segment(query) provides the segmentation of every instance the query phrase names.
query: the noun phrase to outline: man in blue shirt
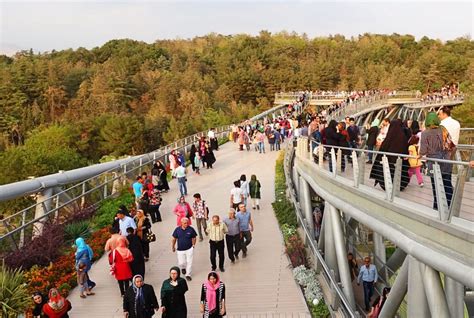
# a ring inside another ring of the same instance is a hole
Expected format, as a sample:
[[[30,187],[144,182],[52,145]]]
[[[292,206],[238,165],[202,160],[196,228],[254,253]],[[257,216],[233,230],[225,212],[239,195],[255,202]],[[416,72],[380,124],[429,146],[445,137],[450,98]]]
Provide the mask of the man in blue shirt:
[[[360,285],[361,278],[363,282],[364,296],[365,306],[366,311],[370,311],[370,300],[373,295],[374,291],[374,285],[376,284],[378,277],[377,270],[375,265],[371,264],[371,260],[368,256],[364,258],[364,265],[360,269],[358,277],[357,284]]]
[[[132,186],[135,197],[135,201],[137,209],[139,209],[140,208],[139,203],[139,201],[142,196],[143,190],[143,181],[141,176],[137,176],[136,179],[136,181]]]
[[[181,226],[177,227],[174,231],[172,235],[172,252],[177,251],[178,265],[183,275],[186,275],[186,280],[191,281],[192,280],[191,275],[192,271],[193,253],[196,242],[197,233],[193,228],[189,226],[189,219],[185,217],[181,219]],[[175,248],[177,242],[177,250]]]
[[[247,246],[251,243],[252,237],[251,233],[254,229],[253,221],[250,212],[246,212],[246,206],[243,204],[239,204],[239,211],[236,216],[239,221],[240,235],[240,244],[236,248],[235,256],[237,260],[241,248],[244,259],[247,255]]]

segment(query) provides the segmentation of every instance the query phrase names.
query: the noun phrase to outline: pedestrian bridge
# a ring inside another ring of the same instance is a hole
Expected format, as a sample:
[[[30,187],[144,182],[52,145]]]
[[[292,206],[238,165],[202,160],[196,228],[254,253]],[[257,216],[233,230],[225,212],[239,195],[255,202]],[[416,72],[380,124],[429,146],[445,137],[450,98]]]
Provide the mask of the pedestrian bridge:
[[[470,178],[470,169],[465,161],[453,162],[453,201],[448,208],[441,181],[437,179],[435,185],[440,201],[440,210],[432,210],[432,193],[430,179],[425,179],[425,188],[418,188],[413,181],[403,192],[399,191],[401,163],[397,163],[392,177],[387,161],[383,159],[385,190],[373,187],[368,175],[370,168],[365,162],[367,151],[352,151],[352,164],[345,163],[346,170],[342,172],[342,149],[334,148],[329,153],[332,159],[332,173],[323,154],[324,149],[313,141],[303,137],[295,143],[287,142],[285,152],[285,170],[288,195],[294,204],[302,234],[313,258],[325,294],[325,298],[333,313],[339,317],[357,317],[363,315],[361,288],[351,282],[346,255],[351,250],[359,259],[365,255],[372,255],[380,275],[379,289],[385,285],[393,286],[392,293],[383,309],[381,317],[463,317],[465,288],[474,288],[474,186]],[[216,152],[217,162],[212,170],[204,170],[202,176],[193,175],[188,178],[188,193],[200,192],[210,207],[211,214],[226,215],[232,183],[242,174],[257,174],[262,184],[262,211],[252,211],[255,227],[248,257],[232,265],[226,260],[226,272],[220,275],[227,286],[228,317],[310,317],[303,297],[288,268],[289,263],[284,253],[283,241],[271,207],[274,197],[274,164],[278,153],[239,152],[235,144],[227,143]],[[95,200],[95,204],[115,193],[121,184],[125,184],[141,171],[150,169],[152,163],[158,159],[166,160],[170,150],[186,151],[204,133],[199,133],[147,154],[118,162],[116,166],[93,166],[95,175],[78,177],[75,171],[67,172],[72,181],[60,180],[57,175],[42,177],[39,186],[33,187],[32,180],[0,187],[0,200],[37,193],[38,203],[2,220],[0,242],[18,249],[36,235],[40,235],[43,221],[71,211],[73,206],[80,206],[84,201]],[[121,300],[116,282],[108,275],[107,260],[103,257],[92,267],[91,278],[97,282],[96,295],[85,300],[79,298],[77,288],[70,296],[73,308],[70,317],[121,317]],[[164,222],[152,225],[159,240],[151,245],[151,258],[147,265],[146,282],[152,284],[158,293],[162,281],[167,278],[169,268],[176,264],[176,255],[172,253],[169,239],[176,220],[171,212],[178,196],[177,187],[172,184],[172,191],[165,194],[161,211]],[[189,317],[198,317],[200,285],[210,269],[208,244],[204,241],[197,244],[193,277],[187,297]],[[372,114],[387,107],[383,99],[368,99],[361,102],[359,110]],[[278,106],[253,118],[254,121],[283,114],[285,106]],[[315,207],[323,208],[321,224],[315,223],[313,211]],[[225,126],[217,130],[218,137],[226,137],[231,127]],[[386,254],[386,245],[395,246],[395,252],[388,258]],[[315,230],[318,226],[320,235],[316,241]],[[312,156],[316,148],[317,162]],[[433,106],[425,104],[423,110]]]

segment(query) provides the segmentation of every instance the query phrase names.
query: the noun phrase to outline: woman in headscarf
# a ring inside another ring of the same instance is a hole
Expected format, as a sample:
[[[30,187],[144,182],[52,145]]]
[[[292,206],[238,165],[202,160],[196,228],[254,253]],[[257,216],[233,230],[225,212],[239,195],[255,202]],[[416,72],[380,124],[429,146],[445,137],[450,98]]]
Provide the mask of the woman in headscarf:
[[[185,217],[189,218],[189,225],[191,225],[191,218],[193,214],[192,210],[190,206],[186,201],[186,200],[185,196],[180,196],[177,201],[177,204],[174,209],[173,212],[177,217],[177,226],[181,226],[181,219]]]
[[[249,189],[250,193],[249,193],[252,200],[252,207],[253,209],[257,208],[259,211],[260,209],[259,201],[261,197],[260,188],[261,190],[261,185],[259,181],[256,176],[257,175],[251,175],[251,180],[249,183]]]
[[[196,171],[195,161],[195,157],[197,152],[197,148],[196,148],[195,144],[192,144],[190,150],[189,159],[191,163],[193,172]],[[199,168],[198,166],[197,168]]]
[[[215,272],[211,272],[208,274],[208,278],[205,283],[202,284],[200,310],[204,318],[215,318],[222,317],[226,314],[225,297],[225,287],[224,283],[220,281],[218,274]]]
[[[142,244],[143,256],[144,254],[145,261],[148,261],[149,257],[149,243],[147,240],[147,235],[152,226],[149,220],[145,215],[143,210],[137,210],[137,212],[134,220],[137,226],[137,235],[140,240],[141,240]]]
[[[372,121],[371,126],[367,132],[368,135],[367,140],[367,149],[370,151],[374,150],[376,143],[376,139],[379,133],[379,130],[380,120],[377,118]],[[372,161],[373,153],[369,152],[368,155],[368,159],[367,163],[372,164]]]
[[[50,318],[67,318],[69,317],[67,313],[72,309],[71,303],[66,299],[62,296],[56,288],[52,288],[49,292],[49,299],[47,303],[43,307],[43,311],[45,315]]]
[[[331,120],[328,125],[324,130],[326,138],[326,145],[336,147],[346,140],[344,136],[338,131],[338,124],[335,120]],[[329,168],[332,173],[332,157],[329,153]],[[337,156],[337,148],[333,148],[336,153]],[[330,152],[331,148],[327,148],[327,151]]]
[[[397,119],[391,121],[385,138],[380,147],[379,151],[384,152],[408,155],[408,141],[404,133],[401,120]],[[385,190],[384,176],[383,171],[382,160],[383,154],[378,154],[375,159],[370,175],[370,179],[375,179],[375,187],[378,183]],[[403,191],[409,182],[408,171],[409,165],[407,160],[402,160],[402,166],[400,187],[400,191]],[[395,164],[399,156],[387,155],[390,171],[391,179],[394,180]]]
[[[170,190],[169,185],[167,179],[167,173],[166,168],[162,162],[161,161],[157,161],[158,174],[159,180],[158,186],[158,190],[166,192]]]
[[[132,254],[134,260],[130,264],[130,268],[133,276],[138,275],[145,277],[145,260],[143,248],[142,241],[134,232],[134,228],[130,227],[126,229],[128,234],[126,238],[128,242],[128,248]]]
[[[75,244],[76,248],[75,259],[75,266],[77,271],[78,267],[78,266],[80,262],[81,262],[87,265],[86,266],[85,272],[87,275],[87,284],[89,289],[93,289],[96,285],[96,283],[92,281],[88,275],[88,273],[91,268],[92,264],[92,260],[94,255],[92,250],[82,237],[80,237],[76,239]]]
[[[444,146],[449,136],[448,132],[444,127],[440,126],[440,120],[435,112],[429,112],[426,117],[425,122],[425,130],[421,133],[421,137],[419,155],[437,159],[450,159],[449,152]],[[445,192],[449,209],[453,192],[452,182],[451,179],[452,165],[448,163],[439,163],[443,181],[443,185]],[[433,209],[438,210],[438,205],[433,172],[433,161],[427,161],[428,171],[431,179],[434,202],[433,200]]]
[[[212,166],[216,161],[215,154],[214,156],[213,150],[209,143],[206,143],[205,149],[205,153],[204,160],[205,161],[207,165],[207,169],[212,168],[210,169],[214,168]]]
[[[132,280],[132,285],[127,290],[123,300],[123,309],[125,314],[128,314],[128,318],[151,318],[159,308],[158,301],[154,290],[152,286],[144,283],[144,278],[140,275],[135,275]]]
[[[170,168],[173,172],[179,165],[179,162],[178,157],[175,150],[172,150],[169,155]]]
[[[239,182],[240,180],[240,188],[241,188],[244,199],[244,205],[248,205],[247,204],[248,197],[250,192],[249,183],[246,179],[246,175],[244,174],[243,173],[240,177]]]
[[[46,316],[43,313],[43,307],[47,302],[48,304],[48,298],[44,296],[41,292],[38,291],[34,293],[33,294],[32,298],[34,303],[34,307],[32,313],[34,318],[42,318]]]
[[[127,247],[127,241],[125,237],[122,237],[117,240],[117,246],[109,255],[109,263],[113,268],[114,276],[118,282],[120,291],[122,296],[124,295],[127,288],[128,288],[130,279],[132,278],[132,274],[130,264],[133,260],[133,255]]]
[[[180,277],[180,269],[177,267],[172,267],[170,270],[170,278],[165,280],[162,285],[161,290],[162,314],[162,318],[187,318],[187,309],[185,297],[185,294],[188,290],[188,286],[186,280]]]

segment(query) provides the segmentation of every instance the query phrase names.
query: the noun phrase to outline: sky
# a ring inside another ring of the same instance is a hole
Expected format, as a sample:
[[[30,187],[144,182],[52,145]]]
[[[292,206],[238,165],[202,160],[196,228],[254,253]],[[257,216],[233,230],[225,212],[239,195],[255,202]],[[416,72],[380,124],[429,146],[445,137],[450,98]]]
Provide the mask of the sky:
[[[234,1],[229,0],[211,1],[198,0],[152,1],[114,1],[110,0],[94,1],[89,0],[81,1],[26,1],[22,0],[10,1],[0,0],[0,53],[11,55],[15,51],[32,48],[36,52],[40,52],[82,47],[91,48],[102,45],[112,39],[129,38],[151,43],[158,39],[190,38],[207,34],[212,32],[226,35],[243,33],[255,35],[264,29],[273,33],[282,31],[304,33],[311,37],[341,34],[350,37],[365,33],[398,34],[412,34],[418,39],[425,36],[445,41],[464,36],[472,37],[474,9],[472,1],[457,2],[453,1],[373,1],[365,2],[336,0],[329,2],[305,0],[295,1],[246,0]]]

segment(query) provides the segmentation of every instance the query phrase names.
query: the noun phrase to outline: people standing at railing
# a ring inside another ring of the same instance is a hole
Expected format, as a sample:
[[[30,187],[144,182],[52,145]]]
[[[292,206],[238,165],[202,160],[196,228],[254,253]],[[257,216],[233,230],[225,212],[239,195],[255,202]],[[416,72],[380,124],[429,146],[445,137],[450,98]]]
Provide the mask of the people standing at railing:
[[[371,124],[370,127],[367,132],[367,142],[366,144],[369,151],[373,151],[375,148],[376,144],[376,140],[379,133],[379,129],[380,121],[379,119],[374,119]],[[372,164],[373,153],[369,152],[368,155],[368,159],[367,163]]]
[[[449,143],[450,137],[448,131],[442,126],[440,126],[440,120],[435,112],[431,112],[427,114],[425,121],[425,131],[422,132],[421,137],[419,155],[429,158],[450,160]],[[452,164],[443,162],[437,164],[439,164],[448,207],[450,207],[453,190],[451,178]],[[431,179],[433,198],[433,209],[438,210],[438,201],[435,183],[435,177],[433,169],[434,162],[429,160],[427,161],[428,173]]]
[[[391,121],[385,138],[380,147],[379,151],[398,154],[408,154],[408,142],[403,131],[401,120],[397,119]],[[378,154],[374,161],[370,175],[370,178],[375,180],[375,187],[378,183],[385,190],[384,173],[382,162],[383,154]],[[409,182],[408,172],[409,166],[407,160],[402,160],[401,175],[400,190],[403,191]],[[399,156],[393,155],[387,155],[391,179],[394,181],[395,165]]]
[[[133,183],[132,186],[135,197],[135,202],[137,210],[138,209],[140,208],[140,201],[142,197],[144,191],[144,187],[142,178],[141,176],[137,176],[136,178],[136,182]]]
[[[328,146],[337,147],[341,145],[339,144],[345,141],[345,137],[338,131],[337,126],[338,125],[336,121],[335,120],[331,120],[328,125],[324,130],[326,138],[326,145]],[[329,155],[329,168],[332,173],[333,170],[332,157],[330,153]],[[337,156],[337,148],[334,148],[334,151]],[[327,151],[331,152],[331,148],[327,148]]]
[[[382,121],[379,131],[379,133],[376,139],[376,145],[379,149],[385,139],[390,126],[390,121],[388,118],[384,118]]]
[[[156,163],[157,165],[159,182],[158,183],[157,189],[163,192],[168,192],[170,189],[167,178],[167,173],[166,168],[163,163],[159,159]]]
[[[346,148],[350,148],[350,141],[349,143],[350,138],[348,133],[346,129],[345,122],[340,122],[337,126],[338,133],[339,132],[344,138],[339,140],[339,146],[342,147]],[[353,161],[350,157],[350,151],[346,149],[341,149],[341,155],[342,153],[341,162],[341,171],[344,172],[345,168],[346,158],[351,162]]]
[[[210,128],[210,129],[208,133],[209,142],[212,149],[218,151],[218,141],[217,137],[215,133],[215,128]]]
[[[440,125],[444,127],[448,132],[455,147],[456,146],[457,146],[459,141],[460,129],[460,125],[459,121],[456,120],[451,117],[451,109],[448,107],[441,107],[438,112],[438,118],[441,120]],[[454,151],[451,152],[454,153]]]
[[[355,120],[352,116],[349,120],[349,127],[348,125],[347,130],[349,137],[349,141],[351,148],[358,148],[361,142],[361,136],[359,128],[355,123]]]

